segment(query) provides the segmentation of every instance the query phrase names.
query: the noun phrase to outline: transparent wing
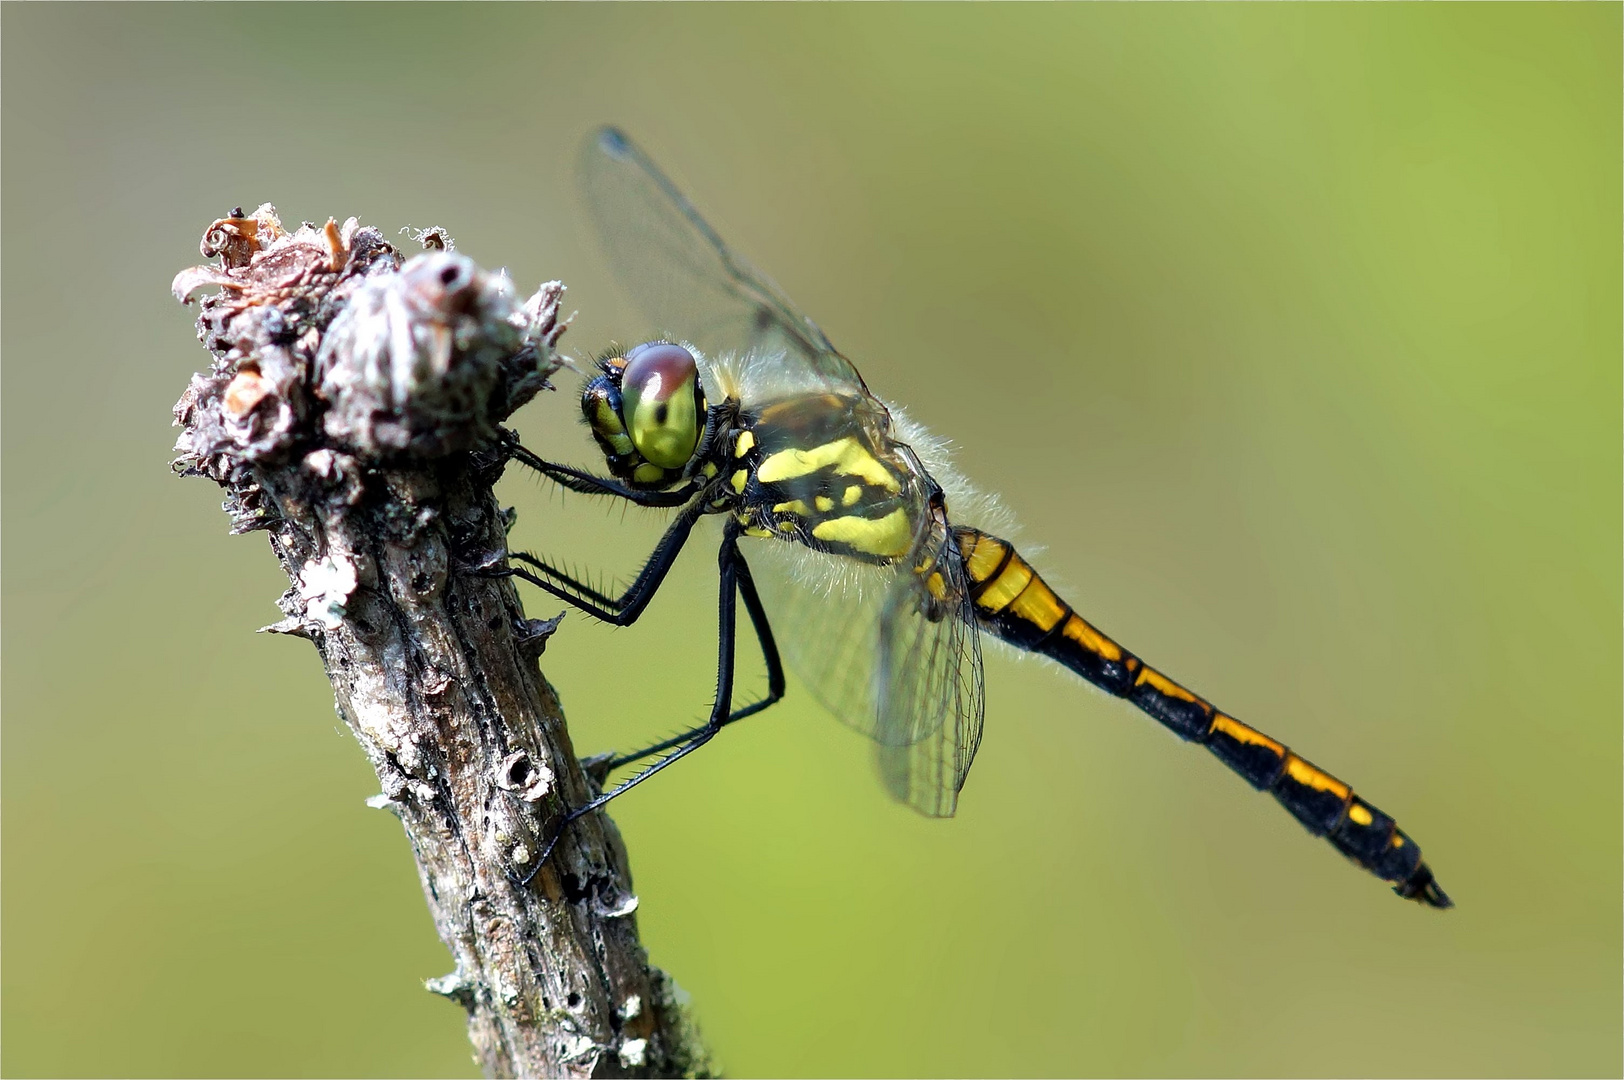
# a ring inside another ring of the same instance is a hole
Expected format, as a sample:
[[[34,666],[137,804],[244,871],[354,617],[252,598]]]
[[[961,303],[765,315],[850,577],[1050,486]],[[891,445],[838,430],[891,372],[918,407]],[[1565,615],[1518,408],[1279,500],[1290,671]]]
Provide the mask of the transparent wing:
[[[980,743],[984,712],[983,673],[978,630],[967,593],[962,609],[932,622],[920,610],[920,592],[909,573],[900,574],[882,615],[880,637],[882,665],[876,680],[879,715],[912,719],[908,732],[920,736],[908,742],[881,738],[876,746],[880,776],[893,796],[929,816],[950,817],[955,813],[958,795]]]
[[[750,544],[746,553],[784,659],[818,701],[840,721],[874,739],[881,778],[893,796],[929,816],[950,817],[980,740],[984,709],[979,633],[969,606],[933,621],[923,610],[921,587],[906,566],[874,566],[812,551],[784,541],[768,540]]]
[[[695,345],[712,358],[752,351],[761,356],[781,356],[785,363],[802,366],[830,384],[868,390],[859,373],[833,346],[815,323],[795,306],[773,282],[731,249],[652,160],[619,129],[605,126],[592,134],[581,154],[578,175],[588,207],[614,271],[634,302],[654,321],[649,330]]]

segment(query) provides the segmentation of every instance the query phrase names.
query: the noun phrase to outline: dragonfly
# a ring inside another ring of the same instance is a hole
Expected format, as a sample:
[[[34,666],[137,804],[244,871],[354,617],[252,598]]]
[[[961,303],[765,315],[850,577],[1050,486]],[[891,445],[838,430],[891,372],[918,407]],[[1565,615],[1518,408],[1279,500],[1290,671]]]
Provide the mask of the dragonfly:
[[[524,879],[526,885],[570,825],[706,744],[727,726],[760,713],[785,697],[785,663],[829,713],[871,738],[883,784],[895,798],[930,817],[952,817],[983,734],[983,635],[1055,662],[1205,749],[1357,865],[1390,884],[1398,895],[1438,909],[1452,906],[1414,842],[1391,817],[1286,745],[1220,709],[1110,638],[1061,597],[1006,538],[1008,520],[952,467],[941,441],[871,392],[858,370],[775,284],[727,245],[650,157],[623,132],[610,126],[589,138],[578,169],[587,200],[617,274],[663,336],[599,358],[580,401],[608,476],[548,461],[512,441],[511,457],[569,490],[677,511],[641,570],[621,592],[609,592],[529,551],[509,550],[507,572],[612,625],[629,626],[644,612],[701,519],[720,519],[717,688],[709,717],[688,731],[603,763],[604,775],[642,761],[640,771],[568,812]],[[766,666],[767,693],[746,705],[735,703],[734,682],[741,605]]]

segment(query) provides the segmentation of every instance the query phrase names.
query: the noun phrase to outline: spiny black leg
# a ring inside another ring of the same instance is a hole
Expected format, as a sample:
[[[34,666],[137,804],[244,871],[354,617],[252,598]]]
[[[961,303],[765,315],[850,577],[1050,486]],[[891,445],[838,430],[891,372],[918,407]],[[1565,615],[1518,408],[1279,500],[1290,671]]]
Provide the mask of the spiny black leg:
[[[760,711],[782,699],[785,692],[784,672],[770,623],[760,599],[747,562],[738,550],[735,534],[730,540],[738,588],[758,638],[767,670],[768,680],[768,694],[764,700],[750,706],[729,718],[728,723]]]
[[[588,601],[608,607],[612,607],[618,603],[619,599],[603,592],[574,576],[559,569],[530,552],[510,550],[506,555],[509,560],[523,564],[539,572],[558,586],[574,590],[578,596]]]
[[[652,492],[638,491],[612,479],[596,476],[571,467],[549,462],[513,441],[507,446],[511,457],[515,460],[566,488],[583,494],[613,496],[647,507],[673,507],[683,505],[697,493],[702,486],[698,483],[692,483],[674,491]]]
[[[741,553],[736,553],[737,586],[751,619],[767,670],[768,688],[765,698],[730,713],[722,723],[723,727],[760,712],[781,700],[785,692],[784,672],[769,621],[759,598],[747,562]],[[702,725],[638,751],[613,758],[603,766],[605,775],[617,769],[691,740],[705,731],[706,725]]]
[[[492,572],[525,580],[597,618],[618,626],[630,625],[639,617],[659,587],[705,509],[704,502],[695,501],[685,508],[668,528],[634,581],[619,597],[610,597],[554,569],[536,557],[523,552],[510,552],[508,558],[535,566],[547,576],[516,567]]]
[[[621,603],[621,598],[609,595],[588,584],[584,581],[553,566],[539,557],[528,552],[509,550],[506,557],[511,561],[523,564],[532,568],[557,586],[572,590],[579,598],[591,603],[612,609]],[[511,576],[519,577],[523,580],[532,580],[528,573],[513,572]]]
[[[534,865],[520,880],[520,886],[528,885],[549,857],[569,825],[618,797],[706,743],[724,726],[730,716],[734,674],[736,613],[735,598],[739,580],[738,567],[741,561],[737,549],[737,525],[730,522],[725,531],[720,551],[720,581],[718,617],[718,665],[716,694],[709,721],[688,741],[611,790],[568,812],[559,823],[553,836],[537,856]],[[778,684],[782,696],[782,673],[780,668]],[[766,642],[771,643],[770,632]]]

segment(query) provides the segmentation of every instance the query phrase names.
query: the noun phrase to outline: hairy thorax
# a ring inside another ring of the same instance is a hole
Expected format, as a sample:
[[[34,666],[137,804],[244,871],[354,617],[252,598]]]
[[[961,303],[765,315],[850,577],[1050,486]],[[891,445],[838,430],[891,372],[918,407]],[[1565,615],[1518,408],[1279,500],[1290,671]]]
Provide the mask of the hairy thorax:
[[[909,555],[929,523],[930,481],[891,437],[889,416],[873,399],[827,394],[793,396],[769,402],[741,415],[728,482],[736,496],[733,513],[747,534],[792,540],[819,550],[885,564]]]

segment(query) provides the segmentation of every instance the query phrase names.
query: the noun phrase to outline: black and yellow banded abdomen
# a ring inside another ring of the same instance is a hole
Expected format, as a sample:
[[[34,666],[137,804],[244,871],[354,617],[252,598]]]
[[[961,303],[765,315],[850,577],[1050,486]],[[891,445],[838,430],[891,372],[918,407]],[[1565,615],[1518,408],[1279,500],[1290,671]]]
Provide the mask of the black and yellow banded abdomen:
[[[1276,740],[1220,712],[1209,703],[1152,668],[1085,621],[1061,600],[1010,544],[973,528],[957,527],[954,534],[965,565],[980,626],[1017,647],[1052,658],[1100,688],[1132,702],[1182,738],[1202,744],[1255,787],[1271,792],[1310,832],[1323,837],[1356,863],[1392,884],[1398,895],[1444,909],[1452,905],[1421,858],[1420,848],[1387,815],[1355,795],[1348,785],[1313,765]]]

